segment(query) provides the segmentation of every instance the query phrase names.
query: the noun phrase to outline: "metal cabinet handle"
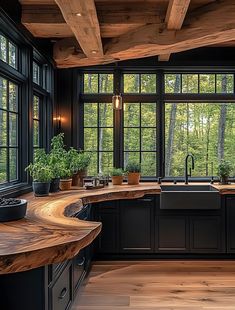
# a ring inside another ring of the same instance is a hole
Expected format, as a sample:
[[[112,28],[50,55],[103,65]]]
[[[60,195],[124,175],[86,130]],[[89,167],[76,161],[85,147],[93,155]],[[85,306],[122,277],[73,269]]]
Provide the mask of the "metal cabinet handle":
[[[67,292],[67,288],[65,288],[67,287],[63,288],[58,298],[61,299],[62,299],[66,296]]]
[[[85,261],[85,257],[84,256],[81,260],[81,262],[77,262],[77,266],[82,266],[83,265]]]
[[[151,202],[154,200],[151,198],[141,198],[137,200],[140,201],[147,202]]]

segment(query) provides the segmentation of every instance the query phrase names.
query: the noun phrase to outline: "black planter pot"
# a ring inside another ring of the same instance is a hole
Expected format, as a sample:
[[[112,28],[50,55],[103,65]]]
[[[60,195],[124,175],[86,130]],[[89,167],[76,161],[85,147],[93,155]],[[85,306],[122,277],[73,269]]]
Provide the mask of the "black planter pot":
[[[52,180],[50,184],[50,188],[49,192],[52,193],[54,193],[60,191],[59,187],[60,179],[61,178],[56,178],[52,179]]]
[[[27,201],[21,198],[20,203],[13,205],[1,205],[0,208],[0,222],[11,221],[17,220],[22,218],[25,216],[27,208]]]
[[[32,185],[35,197],[36,196],[47,196],[49,195],[50,183],[51,182],[33,182]]]

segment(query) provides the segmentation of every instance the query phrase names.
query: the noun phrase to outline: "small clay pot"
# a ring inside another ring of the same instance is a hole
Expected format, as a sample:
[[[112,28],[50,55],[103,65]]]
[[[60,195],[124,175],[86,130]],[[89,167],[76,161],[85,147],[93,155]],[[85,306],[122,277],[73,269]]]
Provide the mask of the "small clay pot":
[[[127,176],[128,181],[128,185],[138,185],[140,181],[140,173],[134,172],[129,172]]]
[[[123,176],[112,176],[112,184],[115,185],[121,185],[123,181]]]
[[[83,187],[84,183],[84,179],[87,175],[87,169],[83,169],[85,170],[81,170],[76,173],[73,174],[72,179],[72,186],[76,186]]]
[[[59,186],[61,191],[70,190],[72,185],[72,179],[61,179],[60,182]]]

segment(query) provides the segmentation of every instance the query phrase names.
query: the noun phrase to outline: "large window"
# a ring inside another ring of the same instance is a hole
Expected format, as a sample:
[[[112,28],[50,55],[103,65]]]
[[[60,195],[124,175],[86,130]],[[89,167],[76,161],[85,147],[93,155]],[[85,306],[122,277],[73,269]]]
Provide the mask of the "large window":
[[[163,74],[163,71],[141,72],[120,72],[112,79],[112,74],[94,73],[84,73],[83,88],[84,144],[80,147],[92,153],[92,164],[89,171],[91,175],[111,169],[113,165],[125,168],[128,162],[133,161],[141,163],[142,177],[149,178],[160,176],[171,178],[183,177],[185,158],[188,153],[192,153],[195,158],[195,169],[192,175],[197,178],[208,177],[216,175],[219,162],[223,159],[229,159],[235,165],[235,157],[231,156],[235,151],[235,111],[234,86],[234,74],[229,72],[168,72]],[[102,103],[111,101],[111,87],[114,83],[115,93],[121,93],[124,105],[122,111],[114,111],[110,103]]]
[[[19,116],[18,103],[18,86],[14,83],[0,76],[0,184],[12,182],[18,180],[18,134],[19,136],[18,127],[18,120]]]
[[[91,152],[92,160],[91,164],[88,171],[88,175],[95,175],[98,173],[107,173],[113,166],[113,109],[111,103],[84,103],[84,150],[87,152]]]

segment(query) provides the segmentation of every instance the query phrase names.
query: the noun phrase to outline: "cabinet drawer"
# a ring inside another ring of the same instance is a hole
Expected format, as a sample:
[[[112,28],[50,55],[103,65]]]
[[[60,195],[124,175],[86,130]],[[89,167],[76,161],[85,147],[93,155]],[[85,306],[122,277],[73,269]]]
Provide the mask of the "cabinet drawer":
[[[81,251],[79,255],[76,256],[73,260],[73,286],[75,292],[78,288],[80,283],[84,276],[85,272],[85,265],[86,259],[84,250],[82,251]]]
[[[51,309],[54,310],[66,310],[71,302],[71,264],[69,264],[62,273],[57,281],[51,289],[51,304],[52,302]]]

